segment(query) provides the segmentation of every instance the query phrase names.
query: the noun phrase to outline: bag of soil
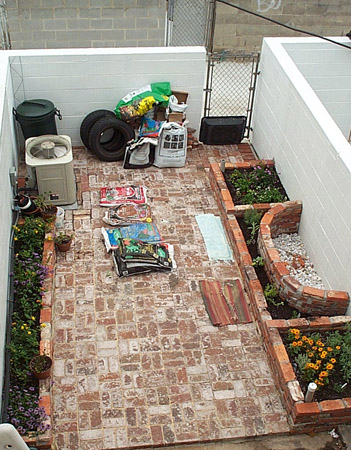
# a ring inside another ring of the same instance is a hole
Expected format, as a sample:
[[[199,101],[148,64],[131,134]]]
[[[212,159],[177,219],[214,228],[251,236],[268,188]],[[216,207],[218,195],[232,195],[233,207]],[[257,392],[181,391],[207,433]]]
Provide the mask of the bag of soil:
[[[174,122],[164,122],[160,130],[158,144],[155,150],[155,154],[154,165],[160,168],[173,167],[181,167],[185,166],[187,151],[187,128]]]

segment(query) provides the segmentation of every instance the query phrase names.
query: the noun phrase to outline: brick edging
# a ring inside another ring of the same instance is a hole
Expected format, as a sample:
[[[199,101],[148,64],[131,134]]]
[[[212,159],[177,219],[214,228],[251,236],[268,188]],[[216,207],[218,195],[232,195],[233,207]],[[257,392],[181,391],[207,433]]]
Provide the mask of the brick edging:
[[[293,432],[311,432],[329,429],[341,423],[351,423],[351,398],[342,398],[334,400],[327,400],[319,402],[313,402],[305,403],[303,394],[288,356],[285,346],[281,337],[281,333],[287,332],[289,328],[297,328],[306,332],[334,331],[343,329],[345,323],[351,323],[351,317],[343,316],[344,317],[316,317],[308,319],[274,320],[269,320],[265,322],[265,341],[267,344],[267,351],[275,382],[278,387],[286,409],[291,427]]]
[[[280,335],[280,331],[286,331],[291,327],[299,328],[305,331],[309,328],[321,331],[339,329],[346,323],[351,321],[351,317],[342,316],[326,317],[315,317],[308,319],[273,320],[268,310],[262,287],[252,266],[252,261],[241,229],[235,216],[242,216],[246,208],[263,210],[267,211],[281,204],[250,205],[236,210],[228,190],[219,164],[213,163],[210,167],[209,175],[210,181],[223,221],[229,239],[242,276],[244,286],[249,298],[252,311],[263,337],[273,375],[281,395],[282,402],[287,412],[292,433],[302,433],[330,429],[330,425],[336,425],[345,422],[344,418],[351,423],[351,398],[346,398],[321,402],[304,403],[304,397],[290,362],[284,345]],[[226,163],[225,167],[239,166]]]
[[[40,312],[40,325],[46,324],[41,330],[40,353],[44,352],[52,358],[53,356],[53,345],[51,328],[52,324],[52,301],[54,282],[54,273],[56,258],[54,243],[54,223],[51,223],[48,230],[45,235],[42,259],[42,264],[49,269],[48,273],[44,281],[43,288],[44,293],[42,297],[43,306]],[[44,433],[33,438],[24,438],[25,443],[29,446],[33,446],[39,449],[51,449],[52,441],[51,392],[51,377],[43,380],[39,380],[39,406],[43,406],[48,417],[48,422],[51,428]]]
[[[292,307],[303,313],[307,313],[313,315],[325,315],[329,316],[345,314],[350,300],[348,292],[323,289],[319,289],[303,285],[291,275],[285,264],[281,260],[272,239],[282,233],[297,233],[298,231],[302,209],[302,202],[298,201],[290,201],[275,206],[265,213],[261,220],[260,229],[258,235],[258,245],[261,255],[265,261],[267,275],[271,282],[276,285],[279,291],[279,296],[284,300]]]

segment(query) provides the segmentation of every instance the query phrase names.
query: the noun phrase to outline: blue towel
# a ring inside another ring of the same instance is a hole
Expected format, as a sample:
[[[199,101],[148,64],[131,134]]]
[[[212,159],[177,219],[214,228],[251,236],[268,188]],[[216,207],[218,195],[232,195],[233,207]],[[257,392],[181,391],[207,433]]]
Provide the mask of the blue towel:
[[[205,214],[203,215],[199,215],[195,217],[205,242],[206,247],[208,255],[211,260],[233,260],[232,252],[227,240],[224,228],[223,228],[220,217],[215,216],[212,214]]]

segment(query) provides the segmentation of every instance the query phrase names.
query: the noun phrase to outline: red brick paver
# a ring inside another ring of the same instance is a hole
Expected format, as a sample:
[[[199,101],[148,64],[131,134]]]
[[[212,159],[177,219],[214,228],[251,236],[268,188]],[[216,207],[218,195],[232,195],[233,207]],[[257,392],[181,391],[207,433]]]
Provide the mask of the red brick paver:
[[[57,255],[53,319],[54,375],[52,411],[54,443],[59,450],[98,450],[214,440],[286,432],[289,428],[268,364],[262,341],[255,324],[233,325],[217,328],[212,326],[205,310],[199,287],[200,279],[228,279],[240,277],[236,262],[210,262],[194,215],[208,213],[219,214],[206,172],[210,163],[224,159],[229,162],[252,158],[246,146],[242,155],[236,146],[207,147],[189,150],[186,167],[174,169],[123,170],[121,162],[102,163],[83,149],[74,150],[76,175],[79,189],[79,210],[65,212],[65,227],[75,231],[75,240],[71,251]],[[100,234],[104,209],[99,206],[99,191],[102,186],[142,184],[148,188],[148,196],[154,219],[166,241],[174,245],[177,270],[171,274],[153,273],[118,279],[111,258],[106,252]]]

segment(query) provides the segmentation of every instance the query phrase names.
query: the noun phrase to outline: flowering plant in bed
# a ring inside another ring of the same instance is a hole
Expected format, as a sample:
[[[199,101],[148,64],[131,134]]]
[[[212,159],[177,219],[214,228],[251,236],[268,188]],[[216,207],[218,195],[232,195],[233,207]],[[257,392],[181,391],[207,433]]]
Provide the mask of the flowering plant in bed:
[[[337,331],[320,333],[302,334],[300,330],[296,328],[290,329],[287,336],[287,350],[295,368],[305,383],[313,382],[317,384],[318,390],[323,391],[328,386],[329,390],[334,390],[336,394],[340,394],[344,390],[351,380],[351,326],[346,324],[345,331],[341,332]]]
[[[42,263],[42,255],[46,226],[43,218],[33,217],[26,217],[22,226],[14,226],[14,267],[12,275],[13,279],[14,302],[13,306],[10,341],[7,347],[10,354],[10,383],[9,398],[7,408],[7,420],[15,426],[21,435],[37,435],[44,432],[49,426],[44,422],[47,418],[44,408],[39,406],[39,385],[37,380],[30,372],[29,365],[32,358],[39,353],[40,331],[45,324],[40,325],[40,311],[42,307],[43,283],[49,271]]]
[[[235,196],[234,203],[239,204],[270,203],[277,203],[286,201],[287,197],[284,189],[281,185],[278,175],[274,168],[268,166],[263,164],[256,164],[252,168],[243,170],[235,169],[226,176],[226,180],[232,187],[231,192],[234,192]]]

